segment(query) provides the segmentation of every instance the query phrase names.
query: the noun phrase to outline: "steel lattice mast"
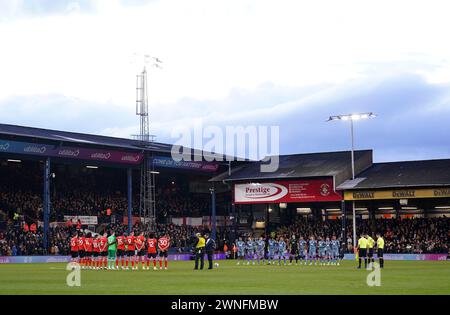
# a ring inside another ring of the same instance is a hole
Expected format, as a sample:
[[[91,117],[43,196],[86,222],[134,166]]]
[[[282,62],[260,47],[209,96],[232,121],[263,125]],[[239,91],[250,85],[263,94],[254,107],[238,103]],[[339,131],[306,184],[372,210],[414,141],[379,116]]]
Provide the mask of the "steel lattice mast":
[[[156,207],[155,184],[155,173],[153,167],[151,150],[146,150],[144,154],[144,160],[141,166],[140,197],[139,216],[144,219],[144,223],[148,223],[151,231],[156,231]],[[149,128],[148,94],[147,79],[147,72],[145,66],[143,71],[137,75],[136,82],[136,113],[140,118],[140,129],[139,140],[142,146],[146,148],[150,147],[154,137],[150,135]],[[157,58],[154,58],[156,62],[160,62]],[[155,67],[159,65],[155,63]]]

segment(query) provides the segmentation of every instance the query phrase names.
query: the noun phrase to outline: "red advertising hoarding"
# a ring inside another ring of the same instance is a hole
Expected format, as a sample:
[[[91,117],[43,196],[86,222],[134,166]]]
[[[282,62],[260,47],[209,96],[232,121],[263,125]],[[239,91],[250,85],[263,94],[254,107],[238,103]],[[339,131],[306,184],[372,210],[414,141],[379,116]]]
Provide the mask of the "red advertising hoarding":
[[[273,203],[282,203],[317,202],[341,201],[342,197],[340,193],[334,192],[333,179],[315,179],[313,180],[302,180],[282,181],[260,182],[255,183],[235,184],[234,187],[234,202],[237,204],[250,204]]]

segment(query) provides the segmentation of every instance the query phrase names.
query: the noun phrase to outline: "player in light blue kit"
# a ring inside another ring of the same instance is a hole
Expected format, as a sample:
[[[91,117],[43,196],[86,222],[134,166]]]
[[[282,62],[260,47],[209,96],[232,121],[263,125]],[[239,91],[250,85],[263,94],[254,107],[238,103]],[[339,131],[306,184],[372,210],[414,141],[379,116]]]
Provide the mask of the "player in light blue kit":
[[[317,258],[316,254],[317,246],[317,241],[313,238],[315,237],[311,236],[309,241],[308,252],[308,259],[310,263],[309,264],[310,266],[314,262],[315,265],[317,265]]]
[[[339,240],[336,239],[336,236],[333,236],[331,242],[331,255],[332,265],[337,265],[339,266],[340,264],[338,258],[339,260],[339,254],[340,244]]]
[[[278,264],[281,265],[281,259],[283,259],[285,265],[287,264],[286,260],[287,246],[285,242],[283,237],[280,237],[279,241],[278,242]]]
[[[278,251],[278,244],[273,235],[272,236],[268,242],[268,264],[274,263],[274,258]]]
[[[325,244],[325,254],[326,264],[329,265],[330,265],[331,259],[331,242],[329,237],[326,237]]]
[[[237,265],[239,265],[241,261],[244,263],[243,261],[245,257],[245,249],[246,245],[244,241],[243,242],[242,237],[239,237],[239,239],[236,244],[237,248],[237,252],[238,260]]]
[[[258,266],[262,261],[263,266],[265,262],[265,239],[261,236],[256,242],[256,254],[258,262]]]
[[[255,243],[252,238],[253,237],[249,236],[246,244],[247,258],[247,265],[251,264],[250,263],[250,259],[252,262],[254,266],[255,264]]]
[[[320,235],[318,242],[318,256],[320,264],[320,265],[324,265],[325,263],[325,242],[321,236]]]
[[[304,240],[303,236],[301,236],[298,245],[299,249],[298,253],[300,261],[300,265],[303,259],[304,262],[304,265],[306,265],[307,247],[307,242],[308,241]]]

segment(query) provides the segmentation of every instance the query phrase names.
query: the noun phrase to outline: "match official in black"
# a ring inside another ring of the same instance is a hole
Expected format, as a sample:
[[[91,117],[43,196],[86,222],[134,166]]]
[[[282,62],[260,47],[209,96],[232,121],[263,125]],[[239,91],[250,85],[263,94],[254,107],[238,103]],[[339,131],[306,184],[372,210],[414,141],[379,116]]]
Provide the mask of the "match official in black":
[[[204,258],[205,244],[206,242],[204,237],[199,233],[196,234],[197,239],[195,245],[194,243],[195,261],[195,266],[194,270],[198,270],[198,265],[200,259],[200,269],[204,269]]]
[[[206,240],[205,249],[207,256],[209,264],[208,270],[209,269],[213,269],[213,257],[214,251],[216,247],[216,244],[214,238],[213,240],[207,232],[205,235]]]

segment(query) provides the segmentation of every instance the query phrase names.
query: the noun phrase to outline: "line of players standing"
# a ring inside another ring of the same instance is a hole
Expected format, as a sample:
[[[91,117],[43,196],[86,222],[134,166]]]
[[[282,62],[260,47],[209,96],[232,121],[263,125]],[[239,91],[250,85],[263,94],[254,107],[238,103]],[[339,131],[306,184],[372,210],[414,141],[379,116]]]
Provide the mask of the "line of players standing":
[[[98,270],[102,269],[119,270],[119,264],[122,270],[128,270],[131,263],[131,270],[137,270],[140,261],[143,270],[150,270],[150,261],[153,261],[153,270],[156,270],[156,263],[159,259],[159,266],[161,270],[163,261],[165,270],[168,266],[167,258],[170,245],[170,239],[168,235],[164,235],[157,239],[154,233],[149,233],[146,238],[142,232],[135,236],[134,232],[117,236],[113,233],[108,237],[107,233],[94,235],[90,233],[77,232],[70,238],[70,243],[72,262],[78,262],[82,269],[93,269]],[[111,235],[115,243],[110,242]],[[114,257],[110,257],[112,252]]]
[[[241,236],[236,244],[237,252],[238,266],[242,261],[243,265],[247,259],[247,265],[251,264],[265,264],[265,259],[270,264],[276,264],[281,265],[282,260],[286,266],[289,257],[289,265],[292,265],[294,259],[296,265],[300,263],[306,265],[309,261],[309,265],[320,263],[320,265],[338,265],[341,257],[341,243],[334,235],[331,239],[328,237],[324,238],[320,237],[317,240],[312,236],[307,240],[301,236],[298,240],[294,233],[289,238],[285,239],[282,235],[277,237],[274,235],[267,240],[262,236],[255,240],[250,235],[245,241]]]

